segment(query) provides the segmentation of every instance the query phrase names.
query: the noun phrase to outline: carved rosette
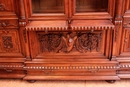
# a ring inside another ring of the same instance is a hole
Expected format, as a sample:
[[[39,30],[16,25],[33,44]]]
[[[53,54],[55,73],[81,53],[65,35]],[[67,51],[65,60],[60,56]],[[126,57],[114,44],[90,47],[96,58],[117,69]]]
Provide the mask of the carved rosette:
[[[64,52],[68,53],[75,50],[82,53],[85,52],[89,52],[87,51],[92,52],[94,50],[98,52],[100,50],[99,46],[100,48],[101,35],[103,34],[99,33],[91,33],[87,32],[89,33],[63,33],[65,34],[61,33],[57,33],[59,34],[54,33],[46,34],[38,34],[40,44],[41,48],[41,51],[44,52],[53,52],[51,51],[59,53],[60,52]]]

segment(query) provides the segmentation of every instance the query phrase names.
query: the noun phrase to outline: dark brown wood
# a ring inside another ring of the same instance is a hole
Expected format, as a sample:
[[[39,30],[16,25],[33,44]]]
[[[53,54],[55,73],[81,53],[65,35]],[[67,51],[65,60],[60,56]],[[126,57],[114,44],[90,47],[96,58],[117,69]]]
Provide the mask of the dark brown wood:
[[[123,78],[130,78],[130,42],[130,0],[0,0],[0,78],[20,78],[31,82],[35,82],[35,80],[107,80],[107,82],[114,82]]]
[[[26,80],[30,83],[35,83],[37,81],[35,80]]]
[[[106,80],[106,82],[111,83],[115,83],[117,81],[113,80]]]

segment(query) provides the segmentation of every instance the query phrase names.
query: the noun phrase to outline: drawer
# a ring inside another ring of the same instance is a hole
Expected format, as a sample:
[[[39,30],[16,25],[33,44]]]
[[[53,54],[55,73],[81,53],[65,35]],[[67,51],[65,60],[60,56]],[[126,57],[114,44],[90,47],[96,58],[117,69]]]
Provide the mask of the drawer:
[[[12,68],[3,68],[5,69],[0,69],[0,78],[23,78],[25,75],[25,71],[21,70],[17,70]]]
[[[24,65],[22,64],[24,63],[0,63],[0,78],[23,78],[24,77],[26,72],[23,70]]]
[[[104,64],[106,63],[69,63],[71,64],[67,63],[26,63],[26,67],[25,65],[24,70],[27,70],[27,74],[30,75],[34,75],[38,76],[36,75],[40,76],[38,75],[49,76],[84,76],[82,75],[87,76],[87,75],[90,76],[100,76],[98,75],[103,76],[101,75],[107,76],[116,75],[116,72],[118,69],[119,68],[116,63],[111,64],[109,63]]]

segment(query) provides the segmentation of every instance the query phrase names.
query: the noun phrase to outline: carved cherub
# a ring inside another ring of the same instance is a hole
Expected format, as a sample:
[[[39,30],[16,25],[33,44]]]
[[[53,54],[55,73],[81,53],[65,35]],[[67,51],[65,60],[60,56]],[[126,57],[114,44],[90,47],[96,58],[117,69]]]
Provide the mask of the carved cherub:
[[[69,52],[73,49],[75,41],[77,38],[77,36],[73,37],[74,38],[70,37],[70,34],[67,34],[67,37],[62,36],[62,38],[64,41],[67,48],[67,50],[66,48],[67,52]]]

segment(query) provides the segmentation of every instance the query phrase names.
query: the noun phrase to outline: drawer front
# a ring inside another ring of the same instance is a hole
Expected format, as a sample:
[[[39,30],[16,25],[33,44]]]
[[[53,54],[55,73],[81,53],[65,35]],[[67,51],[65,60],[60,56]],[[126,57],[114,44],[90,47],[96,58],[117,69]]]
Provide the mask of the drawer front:
[[[43,76],[113,76],[115,75],[116,77],[116,71],[117,71],[119,67],[115,64],[95,64],[91,63],[87,64],[83,63],[85,64],[59,64],[61,63],[57,64],[51,64],[51,63],[49,64],[45,63],[47,64],[33,63],[35,64],[31,63],[33,64],[25,64],[27,65],[23,68],[26,70],[27,70],[27,75],[29,75],[34,76],[32,75],[38,76],[42,75]]]
[[[0,63],[0,78],[23,78],[24,77],[26,72],[23,70],[24,65],[22,64],[24,63]]]
[[[12,69],[0,69],[0,78],[23,78],[25,75],[25,71]]]

